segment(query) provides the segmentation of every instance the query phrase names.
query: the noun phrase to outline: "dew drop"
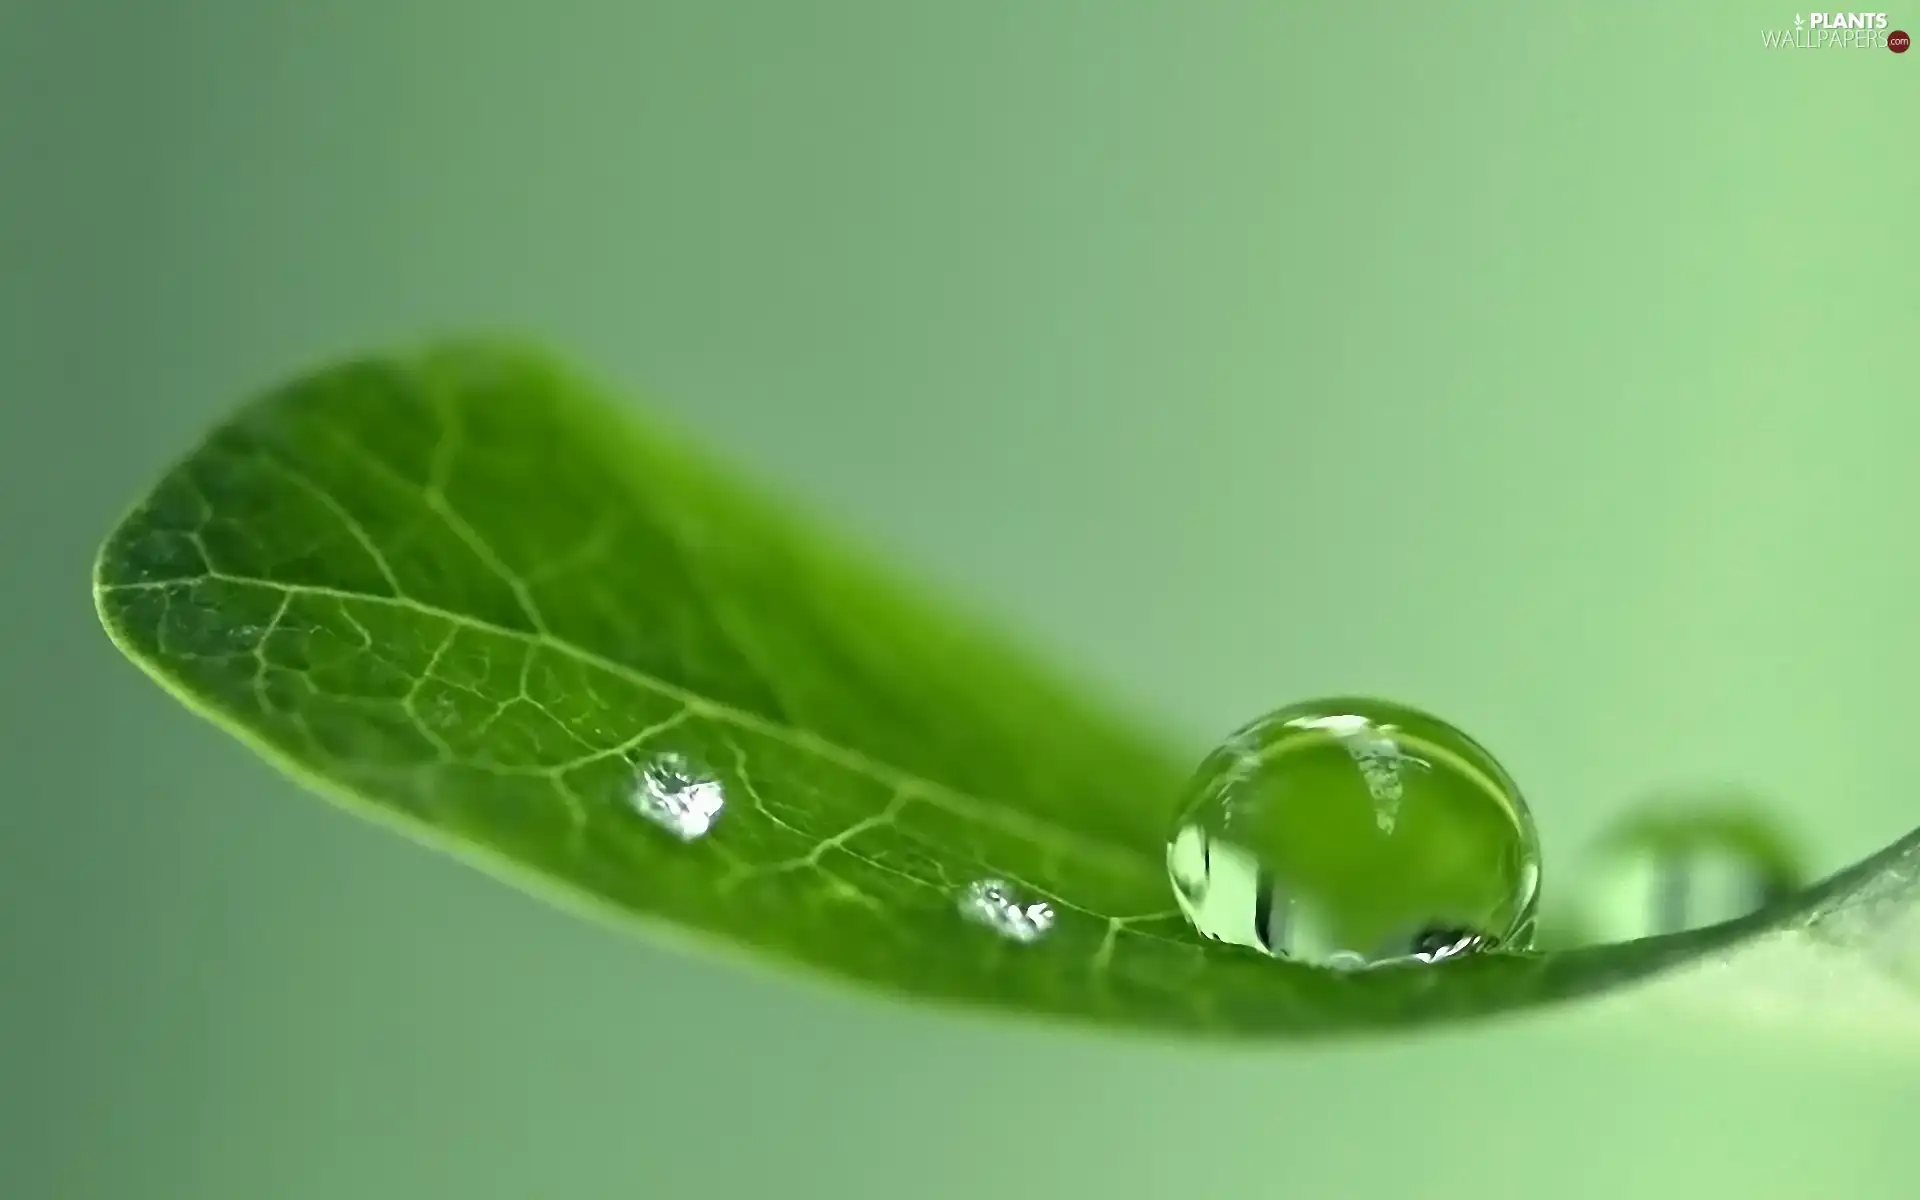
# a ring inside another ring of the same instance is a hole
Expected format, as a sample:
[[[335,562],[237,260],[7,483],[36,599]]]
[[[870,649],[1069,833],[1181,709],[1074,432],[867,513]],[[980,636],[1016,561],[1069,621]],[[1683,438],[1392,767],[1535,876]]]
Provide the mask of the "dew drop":
[[[1201,762],[1181,799],[1166,860],[1177,903],[1195,928],[1206,937],[1317,966],[1348,970],[1395,962],[1434,962],[1493,947],[1524,950],[1530,944],[1540,871],[1538,843],[1530,814],[1515,784],[1487,751],[1461,731],[1427,713],[1383,701],[1342,698],[1307,702],[1283,708],[1243,727]]]
[[[970,884],[962,892],[959,903],[960,912],[966,918],[1016,942],[1032,943],[1044,936],[1053,926],[1055,914],[1051,906],[1043,902],[1022,903],[1013,887],[999,879],[981,879]]]
[[[638,768],[628,799],[633,810],[683,841],[693,841],[706,835],[712,829],[725,804],[724,790],[720,782],[697,769],[684,756],[674,753],[664,753],[654,757]]]
[[[1615,825],[1599,842],[1587,865],[1582,883],[1578,933],[1584,940],[1621,941],[1700,928],[1744,917],[1800,889],[1808,878],[1787,838],[1756,813],[1732,808],[1692,808],[1665,805],[1632,815]]]

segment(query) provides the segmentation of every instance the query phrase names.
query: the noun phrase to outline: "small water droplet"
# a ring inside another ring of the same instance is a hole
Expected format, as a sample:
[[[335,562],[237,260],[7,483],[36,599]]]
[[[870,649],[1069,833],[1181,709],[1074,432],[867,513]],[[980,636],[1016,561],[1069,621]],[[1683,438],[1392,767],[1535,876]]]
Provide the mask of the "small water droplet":
[[[963,916],[1016,942],[1029,943],[1037,941],[1051,929],[1055,919],[1054,909],[1045,902],[1022,903],[1014,887],[999,879],[982,879],[969,884],[960,896],[959,907]]]
[[[1166,858],[1176,901],[1201,934],[1284,958],[1345,971],[1395,961],[1435,962],[1495,946],[1522,950],[1529,945],[1540,874],[1538,842],[1530,814],[1516,786],[1492,756],[1467,735],[1428,713],[1377,700],[1333,699],[1288,706],[1243,727],[1199,765],[1182,799]]]
[[[674,753],[663,753],[652,758],[639,768],[629,795],[630,806],[638,813],[683,841],[692,841],[704,836],[712,829],[725,804],[724,790],[720,782],[699,770],[684,756]]]
[[[1685,807],[1668,804],[1630,816],[1613,827],[1590,856],[1581,892],[1578,934],[1594,941],[1620,941],[1705,927],[1748,915],[1803,887],[1807,878],[1789,839],[1756,812],[1740,808]]]

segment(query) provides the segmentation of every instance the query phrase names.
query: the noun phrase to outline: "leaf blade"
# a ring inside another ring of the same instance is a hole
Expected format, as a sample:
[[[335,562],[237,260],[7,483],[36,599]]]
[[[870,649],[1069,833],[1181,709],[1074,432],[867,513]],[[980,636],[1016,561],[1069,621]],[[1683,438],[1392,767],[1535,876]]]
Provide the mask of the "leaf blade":
[[[1302,1036],[1498,1012],[1617,986],[1814,912],[1858,883],[1843,877],[1760,919],[1627,946],[1337,977],[1201,943],[1176,916],[1162,871],[1163,806],[1179,776],[1162,750],[982,635],[940,615],[663,435],[622,420],[580,383],[531,352],[478,342],[359,360],[308,374],[248,405],[183,460],[105,541],[95,571],[95,603],[114,642],[155,679],[289,773],[332,798],[532,886],[651,923],[704,934],[787,964],[906,995],[1174,1032]],[[689,758],[720,783],[729,800],[711,836],[681,844],[632,813],[635,771],[663,752]],[[1045,940],[1017,946],[959,918],[959,897],[970,882],[998,878],[1060,910]]]

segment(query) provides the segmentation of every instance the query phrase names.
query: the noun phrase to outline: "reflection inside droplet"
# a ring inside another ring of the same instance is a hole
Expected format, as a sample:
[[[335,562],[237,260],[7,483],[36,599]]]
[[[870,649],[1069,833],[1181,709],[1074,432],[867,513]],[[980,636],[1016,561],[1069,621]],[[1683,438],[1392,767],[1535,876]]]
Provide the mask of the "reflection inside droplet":
[[[982,879],[972,883],[962,892],[959,903],[960,912],[966,918],[1016,942],[1031,943],[1046,935],[1055,921],[1055,912],[1049,904],[1038,901],[1023,904],[1011,885],[998,879]]]
[[[639,768],[629,796],[629,804],[638,813],[683,841],[696,840],[710,831],[725,805],[724,790],[719,781],[698,770],[684,756],[668,752],[654,757]]]

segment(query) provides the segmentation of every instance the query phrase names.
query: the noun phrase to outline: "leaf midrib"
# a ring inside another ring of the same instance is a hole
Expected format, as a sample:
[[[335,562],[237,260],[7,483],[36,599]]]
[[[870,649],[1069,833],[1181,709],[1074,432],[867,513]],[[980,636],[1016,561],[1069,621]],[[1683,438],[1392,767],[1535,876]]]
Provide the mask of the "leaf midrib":
[[[1094,837],[1016,810],[996,807],[985,800],[784,723],[771,720],[660,679],[618,660],[599,654],[551,632],[518,629],[398,594],[392,596],[325,585],[279,581],[210,570],[193,576],[161,580],[112,582],[96,581],[96,592],[170,590],[205,580],[402,609],[472,631],[554,651],[679,703],[693,714],[729,724],[741,730],[781,742],[873,780],[900,795],[929,804],[959,818],[994,827],[1009,835],[1070,848],[1074,853],[1103,861],[1107,868],[1126,874],[1159,873],[1159,862],[1129,845]]]

